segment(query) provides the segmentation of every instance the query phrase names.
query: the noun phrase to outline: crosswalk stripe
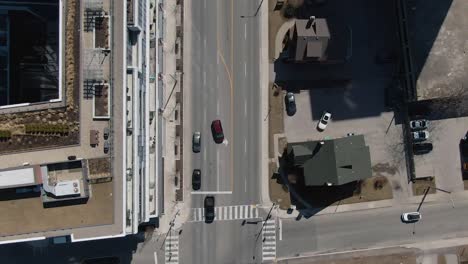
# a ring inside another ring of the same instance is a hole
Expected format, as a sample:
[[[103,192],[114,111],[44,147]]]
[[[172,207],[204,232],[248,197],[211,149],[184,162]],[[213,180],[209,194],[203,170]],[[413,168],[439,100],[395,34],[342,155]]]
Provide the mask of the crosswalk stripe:
[[[215,220],[219,221],[222,220],[231,220],[246,219],[259,218],[259,213],[258,208],[254,205],[237,205],[235,206],[220,206],[214,208],[215,212]],[[204,221],[205,217],[205,208],[191,208],[191,221],[194,222],[200,221]],[[264,225],[264,229],[273,229],[275,226],[275,222],[269,219]]]

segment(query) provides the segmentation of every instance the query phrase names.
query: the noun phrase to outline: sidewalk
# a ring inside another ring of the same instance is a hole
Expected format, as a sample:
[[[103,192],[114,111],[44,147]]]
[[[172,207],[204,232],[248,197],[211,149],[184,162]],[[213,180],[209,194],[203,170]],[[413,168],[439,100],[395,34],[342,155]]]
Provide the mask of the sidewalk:
[[[359,203],[338,205],[334,205],[327,207],[323,209],[316,209],[321,210],[313,215],[322,215],[338,213],[373,209],[391,207],[396,207],[408,205],[414,205],[414,211],[416,210],[423,197],[424,196],[414,196],[405,201],[402,201],[397,199],[393,199],[377,201]],[[432,204],[445,204],[456,207],[457,201],[463,201],[468,199],[468,191],[459,192],[453,193],[451,195],[444,193],[439,192],[439,193],[428,195],[427,196],[424,202],[425,205]],[[299,214],[299,210],[294,210],[292,214],[287,214],[287,210],[277,210],[273,211],[273,215],[280,218],[285,219],[296,218]]]
[[[162,50],[163,69],[159,77],[163,88],[163,103],[159,108],[158,114],[162,117],[164,135],[162,138],[163,149],[162,151],[164,163],[163,179],[164,183],[164,213],[159,220],[159,228],[155,231],[160,234],[168,232],[169,228],[178,229],[183,222],[189,217],[189,210],[184,208],[185,203],[183,193],[183,173],[182,158],[183,152],[182,143],[183,129],[181,128],[183,115],[180,102],[182,89],[182,73],[177,71],[176,61],[180,52],[180,48],[176,50],[176,44],[179,40],[176,28],[180,25],[182,16],[182,6],[177,5],[176,1],[170,1],[158,0],[158,19],[163,19],[163,31],[161,35],[161,41],[158,45]]]

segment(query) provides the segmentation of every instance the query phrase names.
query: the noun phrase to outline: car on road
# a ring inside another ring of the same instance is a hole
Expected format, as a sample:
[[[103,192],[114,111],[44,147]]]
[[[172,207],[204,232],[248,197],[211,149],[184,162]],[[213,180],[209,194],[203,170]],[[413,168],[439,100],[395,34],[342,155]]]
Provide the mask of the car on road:
[[[428,121],[424,119],[419,119],[421,120],[414,120],[410,121],[410,126],[411,130],[421,130],[426,129],[429,125],[429,121]]]
[[[288,116],[293,116],[296,112],[297,111],[296,106],[295,97],[293,93],[292,92],[288,92],[285,97],[285,101],[286,111]]]
[[[419,155],[426,154],[432,151],[433,147],[432,143],[419,143],[417,144],[413,144],[413,152],[415,155]]]
[[[206,196],[204,202],[204,207],[205,223],[211,223],[214,221],[215,215],[215,208],[214,210],[215,204],[215,198],[212,196]]]
[[[401,216],[401,220],[405,223],[414,223],[419,221],[422,217],[420,213],[418,212],[406,212],[408,213],[403,213]]]
[[[322,116],[318,123],[317,128],[320,131],[324,131],[331,119],[331,113],[327,111],[325,111]]]
[[[192,151],[195,153],[199,153],[201,149],[201,133],[199,132],[195,132],[193,133],[192,142]]]
[[[199,169],[194,169],[192,175],[192,186],[193,190],[199,190],[201,186],[201,170]]]
[[[429,137],[429,132],[425,130],[423,131],[416,131],[411,133],[412,135],[413,141],[418,142],[427,140]]]
[[[221,144],[224,140],[224,135],[222,125],[220,120],[214,120],[211,125],[211,129],[214,141],[216,142],[214,143]]]

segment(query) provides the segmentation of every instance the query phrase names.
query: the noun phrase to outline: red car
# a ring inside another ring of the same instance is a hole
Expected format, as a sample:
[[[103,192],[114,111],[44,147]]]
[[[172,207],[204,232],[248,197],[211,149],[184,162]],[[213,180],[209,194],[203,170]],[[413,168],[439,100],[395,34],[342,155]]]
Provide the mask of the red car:
[[[216,142],[214,143],[221,144],[224,140],[224,135],[222,127],[221,122],[220,120],[214,120],[211,125],[211,129],[214,141]]]

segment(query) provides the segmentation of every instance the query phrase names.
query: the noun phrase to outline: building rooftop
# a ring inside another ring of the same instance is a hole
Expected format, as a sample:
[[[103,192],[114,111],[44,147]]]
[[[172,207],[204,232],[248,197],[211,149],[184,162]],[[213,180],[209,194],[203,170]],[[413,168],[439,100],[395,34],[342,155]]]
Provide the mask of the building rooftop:
[[[364,136],[358,135],[330,140],[289,143],[287,147],[288,158],[293,166],[303,169],[305,184],[307,186],[317,186],[330,184],[333,185],[340,185],[367,178],[372,176],[369,147],[365,145]]]

